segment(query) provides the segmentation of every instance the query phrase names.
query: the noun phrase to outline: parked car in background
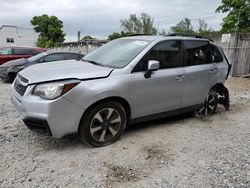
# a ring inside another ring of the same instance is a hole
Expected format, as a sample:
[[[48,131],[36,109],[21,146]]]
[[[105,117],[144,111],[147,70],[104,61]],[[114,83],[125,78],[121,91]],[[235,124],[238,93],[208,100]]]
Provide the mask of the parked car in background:
[[[166,37],[158,36],[139,36],[123,38],[109,42],[83,58],[84,63],[72,61],[69,67],[67,62],[53,63],[36,65],[19,72],[11,90],[13,103],[21,115],[24,122],[31,130],[47,135],[59,138],[69,134],[78,132],[82,141],[94,146],[105,146],[114,142],[121,136],[127,124],[195,111],[199,115],[211,115],[215,113],[218,104],[224,104],[225,108],[229,109],[229,93],[224,83],[228,76],[231,67],[221,48],[208,39],[197,36],[185,37],[175,35]]]
[[[53,61],[68,60],[73,59],[77,60],[81,60],[84,56],[83,54],[67,52],[53,52],[49,53],[47,52],[43,52],[41,53],[40,53],[27,59],[24,58],[10,61],[0,66],[0,77],[3,81],[8,82],[8,81],[12,82],[15,78],[18,72],[29,66],[41,63],[51,62]]]
[[[46,49],[40,48],[21,47],[2,47],[4,48],[0,48],[0,65],[11,60],[23,58],[28,58],[30,57],[46,51]]]

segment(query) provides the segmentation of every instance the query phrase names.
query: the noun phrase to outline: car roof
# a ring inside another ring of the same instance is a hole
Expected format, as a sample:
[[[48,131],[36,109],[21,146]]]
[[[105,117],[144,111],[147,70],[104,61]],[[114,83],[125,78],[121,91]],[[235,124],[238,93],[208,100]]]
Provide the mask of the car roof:
[[[14,46],[2,46],[4,47],[0,47],[0,49],[6,48],[19,49],[30,49],[42,51],[46,51],[46,49],[45,48],[33,47],[28,47]]]
[[[49,51],[45,52],[48,54],[46,55],[53,54],[63,54],[61,53],[66,54],[75,54],[82,55],[82,54],[74,52],[66,52],[62,51],[52,52],[47,52]]]
[[[199,38],[184,36],[167,36],[151,35],[137,35],[139,36],[135,36],[123,37],[128,39],[131,38],[129,39],[144,40],[152,41],[169,40],[173,39],[176,40],[190,40],[205,41],[209,41],[209,39],[207,38]]]

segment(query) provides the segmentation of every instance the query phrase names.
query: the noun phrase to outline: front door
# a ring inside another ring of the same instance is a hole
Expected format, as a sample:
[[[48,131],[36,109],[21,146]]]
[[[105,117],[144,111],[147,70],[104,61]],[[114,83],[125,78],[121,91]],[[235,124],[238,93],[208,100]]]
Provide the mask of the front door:
[[[168,111],[178,110],[181,108],[183,88],[183,82],[185,75],[184,76],[185,70],[181,67],[182,51],[182,42],[177,40],[170,40],[161,42],[152,48],[142,59],[137,65],[134,70],[133,73],[135,80],[134,98],[135,110],[135,114],[136,118]],[[160,69],[153,72],[150,78],[145,78],[144,74],[147,69],[147,65],[149,60],[155,60],[160,62]]]

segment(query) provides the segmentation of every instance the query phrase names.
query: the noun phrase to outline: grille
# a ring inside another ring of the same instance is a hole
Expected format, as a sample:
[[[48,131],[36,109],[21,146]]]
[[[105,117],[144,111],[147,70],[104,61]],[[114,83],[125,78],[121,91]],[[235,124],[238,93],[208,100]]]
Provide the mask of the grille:
[[[27,85],[23,85],[20,81],[21,80],[25,79],[25,78],[18,76],[18,77],[15,82],[14,85],[16,92],[20,94],[22,96],[23,96],[27,88]]]
[[[0,72],[1,70],[4,71],[8,70],[8,67],[0,67]]]

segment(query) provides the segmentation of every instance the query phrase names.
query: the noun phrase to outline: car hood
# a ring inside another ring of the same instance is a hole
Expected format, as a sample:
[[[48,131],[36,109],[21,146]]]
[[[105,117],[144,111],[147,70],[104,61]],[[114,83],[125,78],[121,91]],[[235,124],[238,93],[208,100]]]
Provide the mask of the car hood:
[[[79,79],[83,80],[87,79],[102,78],[108,77],[111,72],[112,72],[113,68],[109,68],[91,64],[86,62],[73,60],[69,60],[65,61],[62,61],[52,62],[34,65],[27,68],[18,73],[24,78],[28,79],[28,84],[32,84],[36,83],[52,81],[70,79]]]
[[[18,59],[9,61],[3,64],[2,67],[7,67],[20,66],[25,64],[28,63],[28,60],[24,58],[20,59]]]

